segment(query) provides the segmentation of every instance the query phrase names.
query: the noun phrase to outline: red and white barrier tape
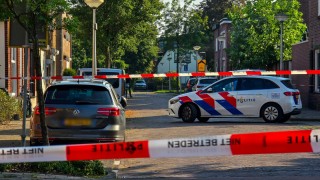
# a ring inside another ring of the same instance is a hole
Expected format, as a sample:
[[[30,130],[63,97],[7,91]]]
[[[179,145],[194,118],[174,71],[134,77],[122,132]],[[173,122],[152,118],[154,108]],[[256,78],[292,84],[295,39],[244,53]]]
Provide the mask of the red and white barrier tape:
[[[211,136],[205,137],[189,138],[139,141],[119,143],[110,143],[88,144],[70,145],[25,147],[0,148],[0,163],[33,162],[58,161],[96,160],[103,159],[116,159],[139,158],[164,158],[187,157],[214,156],[226,156],[237,155],[260,154],[287,153],[320,153],[320,144],[319,140],[320,134],[320,130],[297,130],[295,131],[265,132],[258,133],[238,134]]]
[[[309,75],[320,74],[320,70],[294,70],[292,71],[288,70],[285,70],[281,71],[254,71],[232,72],[203,72],[181,73],[175,73],[153,74],[134,74],[112,75],[101,75],[93,76],[98,79],[125,78],[147,78],[168,77],[187,77],[194,76],[192,77],[207,76],[243,76],[258,75],[262,76],[267,75]],[[9,77],[0,77],[0,81],[2,79],[26,79],[37,80],[44,79],[49,80],[49,79],[53,80],[74,79],[83,79],[87,77],[92,77],[90,76],[52,76],[48,77]]]

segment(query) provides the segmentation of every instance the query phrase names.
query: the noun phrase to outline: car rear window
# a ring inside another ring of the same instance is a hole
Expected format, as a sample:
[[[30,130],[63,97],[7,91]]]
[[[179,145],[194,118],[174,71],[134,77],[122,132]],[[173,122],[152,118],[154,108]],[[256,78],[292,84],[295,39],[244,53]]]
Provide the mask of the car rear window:
[[[86,105],[90,104],[95,105],[93,104],[106,105],[112,105],[112,100],[110,94],[110,92],[105,88],[100,86],[80,85],[60,85],[56,86],[50,86],[46,92],[45,99],[45,104],[69,104]]]
[[[141,80],[137,80],[136,83],[145,83],[145,81]]]
[[[214,79],[200,79],[200,83],[203,84],[211,84],[215,82],[216,81],[218,80]]]
[[[282,83],[288,88],[293,89],[297,89],[291,84],[290,80],[281,80]]]

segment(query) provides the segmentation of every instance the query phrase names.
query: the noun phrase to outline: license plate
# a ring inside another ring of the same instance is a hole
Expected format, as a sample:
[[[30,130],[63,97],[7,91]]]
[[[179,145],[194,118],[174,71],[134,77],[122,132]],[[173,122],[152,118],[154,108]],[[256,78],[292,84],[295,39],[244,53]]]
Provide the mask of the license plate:
[[[88,119],[65,119],[64,124],[64,125],[69,126],[87,126],[91,125],[91,121]]]

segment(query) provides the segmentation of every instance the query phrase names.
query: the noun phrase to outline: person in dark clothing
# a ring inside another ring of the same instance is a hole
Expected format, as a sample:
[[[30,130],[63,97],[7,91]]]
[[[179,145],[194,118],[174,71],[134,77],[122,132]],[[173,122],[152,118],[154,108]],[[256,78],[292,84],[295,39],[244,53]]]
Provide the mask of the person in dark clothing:
[[[128,95],[128,91],[129,93],[130,98],[132,98],[131,85],[131,78],[127,78],[126,81],[126,98]]]

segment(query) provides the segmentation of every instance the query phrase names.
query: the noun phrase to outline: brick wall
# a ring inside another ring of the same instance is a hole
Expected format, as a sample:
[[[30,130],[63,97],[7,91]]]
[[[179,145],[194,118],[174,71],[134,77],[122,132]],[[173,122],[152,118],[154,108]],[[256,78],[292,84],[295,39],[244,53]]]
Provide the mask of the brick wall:
[[[7,21],[5,21],[5,77],[10,77],[9,75],[11,74],[10,61],[11,61],[10,59],[11,57],[10,52],[8,47],[9,33],[9,22]],[[5,80],[5,86],[10,94],[11,91],[11,84],[9,80]]]
[[[292,49],[293,54],[292,55],[292,70],[303,70],[310,69],[310,43],[307,41],[293,46]],[[292,83],[300,90],[303,107],[308,107],[309,101],[309,82],[310,76],[306,75],[293,75],[292,78]]]

